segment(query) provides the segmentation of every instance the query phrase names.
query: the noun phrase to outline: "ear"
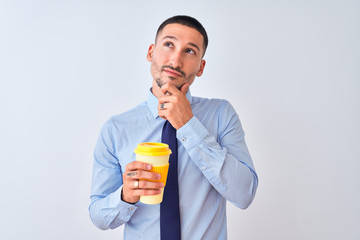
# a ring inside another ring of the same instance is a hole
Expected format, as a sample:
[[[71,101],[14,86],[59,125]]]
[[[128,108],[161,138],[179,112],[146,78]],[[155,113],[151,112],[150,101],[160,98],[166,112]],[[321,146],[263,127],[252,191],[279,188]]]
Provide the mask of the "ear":
[[[155,45],[153,44],[151,44],[148,50],[147,56],[146,59],[150,62],[152,62],[152,57],[155,47]]]
[[[206,63],[207,62],[203,59],[202,61],[201,59],[200,68],[196,75],[198,77],[200,77],[203,73]]]

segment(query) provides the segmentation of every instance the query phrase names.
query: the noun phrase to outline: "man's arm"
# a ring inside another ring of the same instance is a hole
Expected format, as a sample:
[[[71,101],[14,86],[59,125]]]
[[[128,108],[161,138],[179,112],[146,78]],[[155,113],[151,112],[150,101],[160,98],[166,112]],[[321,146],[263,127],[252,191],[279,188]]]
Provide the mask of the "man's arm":
[[[232,107],[228,102],[224,101],[220,109],[218,117],[220,121],[217,138],[214,137],[195,116],[177,131],[177,137],[182,143],[191,158],[208,180],[221,195],[238,207],[244,209],[248,207],[254,198],[258,183],[258,178],[245,142],[243,130],[239,119],[236,113]]]
[[[148,171],[153,167],[145,162],[134,161],[126,165],[124,175],[122,172],[120,164],[114,149],[116,145],[114,141],[122,141],[117,137],[112,137],[115,131],[113,122],[109,120],[102,129],[95,148],[94,157],[94,161],[91,192],[90,217],[95,225],[101,229],[113,229],[123,224],[129,220],[138,207],[134,203],[138,202],[140,196],[155,195],[160,193],[164,183],[152,181],[161,178],[160,174]],[[133,151],[131,148],[129,151]]]
[[[193,161],[197,165],[204,175],[219,193],[239,207],[243,209],[247,208],[253,200],[255,195],[258,183],[258,179],[249,153],[244,138],[244,133],[239,119],[234,109],[227,101],[223,101],[222,105],[218,107],[218,122],[220,123],[217,130],[217,138],[214,137],[195,116],[193,116],[191,107],[186,97],[186,93],[188,89],[188,84],[184,84],[181,90],[176,89],[172,84],[168,83],[161,87],[164,96],[158,98],[159,102],[159,116],[170,121],[170,122],[177,130],[177,137],[182,143]],[[165,110],[161,105],[165,104]]]
[[[90,217],[95,226],[103,230],[109,229],[113,229],[127,222],[135,211],[137,207],[121,200],[122,184],[123,186],[122,172],[111,141],[111,133],[113,124],[111,120],[109,120],[102,129],[95,147],[91,190],[91,202],[89,209]]]

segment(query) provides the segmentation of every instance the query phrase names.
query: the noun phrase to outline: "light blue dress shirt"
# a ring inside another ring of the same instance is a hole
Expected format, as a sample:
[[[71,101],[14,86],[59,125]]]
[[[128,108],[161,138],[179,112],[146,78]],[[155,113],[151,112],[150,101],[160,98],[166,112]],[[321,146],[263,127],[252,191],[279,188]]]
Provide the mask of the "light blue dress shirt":
[[[181,228],[182,239],[227,239],[226,214],[226,199],[241,209],[247,208],[253,200],[258,184],[258,179],[244,139],[244,132],[237,114],[231,105],[225,100],[192,97],[188,90],[187,97],[191,104],[194,117],[177,131],[178,147],[178,167]],[[91,195],[91,203],[89,207],[90,216],[94,224],[101,229],[113,229],[125,223],[124,239],[147,239],[151,240],[160,239],[160,205],[147,205],[139,202],[134,205],[121,201],[122,178],[126,165],[135,160],[134,150],[140,142],[161,142],[162,127],[165,121],[158,116],[158,100],[150,91],[147,101],[126,112],[111,118],[106,122],[102,129],[95,148]]]

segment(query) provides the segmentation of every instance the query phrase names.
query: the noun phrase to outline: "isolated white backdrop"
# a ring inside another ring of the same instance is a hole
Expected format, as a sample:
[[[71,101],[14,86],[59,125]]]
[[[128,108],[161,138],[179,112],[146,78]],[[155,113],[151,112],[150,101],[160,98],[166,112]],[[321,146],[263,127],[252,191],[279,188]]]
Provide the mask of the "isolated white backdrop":
[[[145,100],[151,82],[150,67],[145,58],[148,47],[153,41],[156,29],[164,19],[177,14],[187,14],[198,18],[208,31],[210,42],[206,56],[207,64],[204,75],[191,86],[192,95],[231,100],[241,119],[246,133],[247,143],[259,176],[259,186],[256,198],[250,208],[244,211],[228,205],[228,221],[229,239],[261,240],[266,239],[335,239],[360,239],[359,146],[360,124],[360,1],[341,0],[249,1],[109,1],[93,0],[51,1],[0,0],[0,126],[0,239],[122,239],[122,229],[102,231],[93,226],[88,216],[88,211],[93,149],[101,126],[111,116],[127,110]]]

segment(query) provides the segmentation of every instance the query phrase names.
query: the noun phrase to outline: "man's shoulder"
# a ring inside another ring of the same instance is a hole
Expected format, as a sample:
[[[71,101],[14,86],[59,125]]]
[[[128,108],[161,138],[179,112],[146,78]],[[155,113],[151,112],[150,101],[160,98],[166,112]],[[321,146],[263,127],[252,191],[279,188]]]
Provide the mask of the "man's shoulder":
[[[225,99],[215,98],[211,98],[197,97],[193,96],[192,99],[192,104],[194,105],[198,105],[206,107],[216,108],[223,107],[230,107],[231,105],[229,101]]]
[[[237,114],[234,108],[231,103],[227,100],[223,99],[215,98],[193,97],[192,104],[193,112],[198,118],[203,120],[207,120],[210,118],[231,118]]]
[[[112,116],[108,119],[107,124],[119,125],[120,124],[122,125],[127,123],[131,123],[133,120],[141,118],[145,116],[149,113],[149,110],[147,105],[146,102],[142,102],[136,106],[126,111]]]

